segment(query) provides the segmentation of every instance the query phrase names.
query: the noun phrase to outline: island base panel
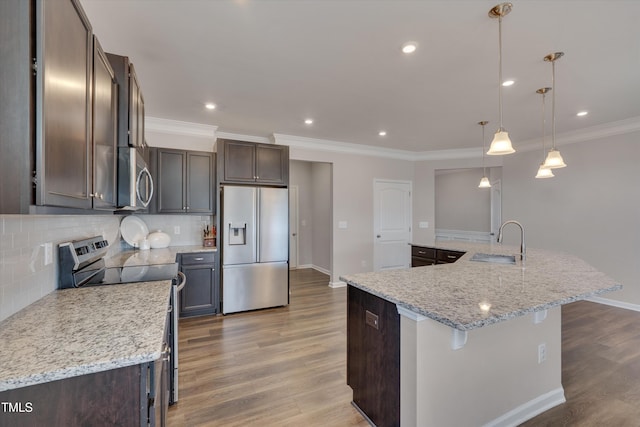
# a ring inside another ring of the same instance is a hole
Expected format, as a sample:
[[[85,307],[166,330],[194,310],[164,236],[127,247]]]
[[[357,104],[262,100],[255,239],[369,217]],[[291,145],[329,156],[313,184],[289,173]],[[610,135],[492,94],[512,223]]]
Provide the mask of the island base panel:
[[[400,318],[395,304],[394,304],[349,285],[348,290],[347,353],[347,382],[353,391],[353,403],[371,422],[378,426],[400,426]]]

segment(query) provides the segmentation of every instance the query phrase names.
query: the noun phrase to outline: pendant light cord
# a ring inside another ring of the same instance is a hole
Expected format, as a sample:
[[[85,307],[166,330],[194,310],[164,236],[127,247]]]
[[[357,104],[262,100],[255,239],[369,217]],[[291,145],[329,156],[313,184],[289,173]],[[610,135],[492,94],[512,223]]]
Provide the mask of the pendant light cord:
[[[482,124],[482,132],[483,148],[482,157],[483,173],[483,177],[486,177],[485,158],[485,124]]]
[[[555,86],[555,58],[552,62],[552,149],[554,150],[556,149],[555,144],[555,91],[556,93]]]
[[[503,118],[502,95],[502,15],[500,15],[498,19],[499,23],[499,115],[500,123],[499,132],[503,132]]]
[[[542,163],[544,163],[546,155],[546,150],[545,131],[546,125],[545,106],[545,102],[546,92],[543,92],[542,95],[542,140],[543,144],[542,157]]]

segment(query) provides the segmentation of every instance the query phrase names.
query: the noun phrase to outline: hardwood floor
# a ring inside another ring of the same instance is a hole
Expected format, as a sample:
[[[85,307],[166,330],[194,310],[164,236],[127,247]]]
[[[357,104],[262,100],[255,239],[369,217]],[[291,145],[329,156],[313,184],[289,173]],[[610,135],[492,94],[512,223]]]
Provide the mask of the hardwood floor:
[[[583,427],[622,426],[636,427],[640,425],[640,313],[585,301],[580,301],[562,307],[562,381],[567,402],[548,411],[523,424],[523,426],[576,426]]]
[[[293,270],[291,274],[291,304],[287,307],[224,316],[184,319],[180,320],[180,402],[169,409],[169,426],[369,426],[351,405],[352,391],[346,384],[346,288],[332,289],[327,286],[328,276],[312,270]],[[567,402],[523,424],[527,427],[536,426],[623,427],[640,425],[640,313],[584,301],[562,306],[563,361],[562,378]]]
[[[179,333],[179,402],[169,409],[169,426],[369,426],[363,417],[351,406],[352,392],[346,384],[346,288],[333,289],[328,287],[328,276],[310,269],[291,271],[291,298],[289,307],[279,308],[214,317],[210,316],[180,320]]]

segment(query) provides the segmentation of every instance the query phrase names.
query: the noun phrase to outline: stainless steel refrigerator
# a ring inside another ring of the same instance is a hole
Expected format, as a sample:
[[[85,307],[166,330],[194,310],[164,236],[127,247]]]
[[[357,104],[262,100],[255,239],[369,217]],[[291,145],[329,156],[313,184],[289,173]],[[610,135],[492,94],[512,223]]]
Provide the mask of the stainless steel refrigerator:
[[[224,314],[255,309],[287,305],[289,301],[289,271],[288,264],[289,242],[288,232],[289,222],[288,189],[281,188],[232,186],[228,185],[221,188],[221,209],[222,213],[220,225],[222,236],[221,260],[222,264],[222,310]]]

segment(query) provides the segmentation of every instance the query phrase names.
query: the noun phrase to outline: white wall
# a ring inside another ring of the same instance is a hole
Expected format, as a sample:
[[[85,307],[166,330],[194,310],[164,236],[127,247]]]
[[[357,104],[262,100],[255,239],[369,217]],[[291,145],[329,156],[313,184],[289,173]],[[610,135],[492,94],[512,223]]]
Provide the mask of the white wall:
[[[102,234],[110,243],[118,241],[120,217],[114,215],[58,216],[24,215],[0,215],[0,319],[1,321],[58,288],[57,247],[58,243],[90,237]],[[52,243],[53,259],[51,264],[44,265],[44,243]],[[110,250],[110,255],[120,250],[120,245],[115,243]]]
[[[559,250],[574,254],[621,283],[624,290],[604,296],[633,304],[640,304],[640,220],[640,131],[606,138],[575,143],[559,147],[568,167],[554,171],[556,177],[549,179],[533,179],[540,161],[538,150],[505,156],[503,171],[503,220],[517,219],[526,227],[527,246]],[[505,236],[505,240],[513,243],[520,238],[515,228]]]

